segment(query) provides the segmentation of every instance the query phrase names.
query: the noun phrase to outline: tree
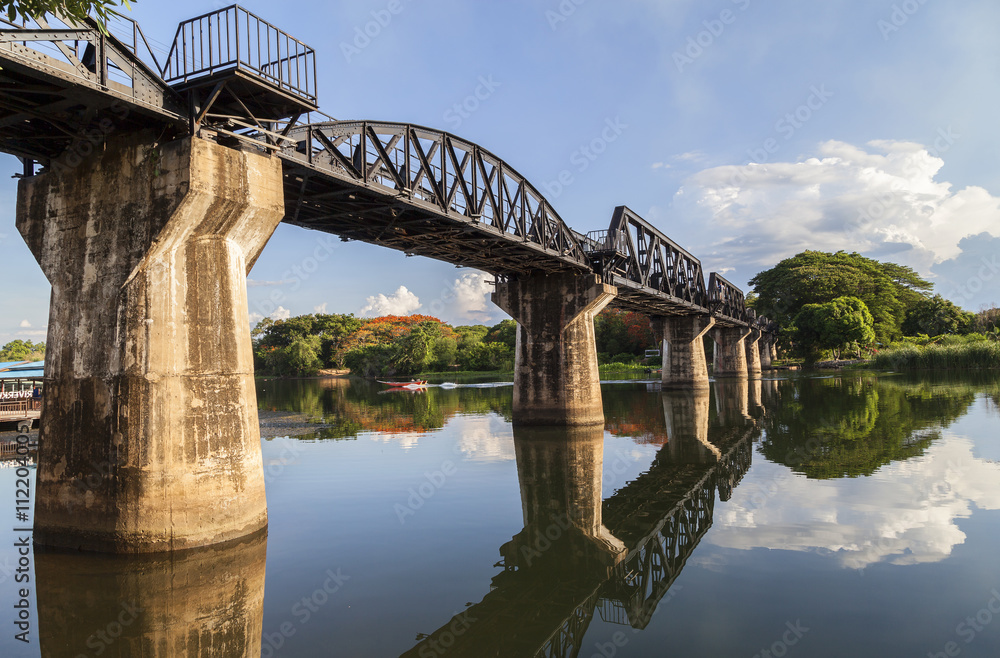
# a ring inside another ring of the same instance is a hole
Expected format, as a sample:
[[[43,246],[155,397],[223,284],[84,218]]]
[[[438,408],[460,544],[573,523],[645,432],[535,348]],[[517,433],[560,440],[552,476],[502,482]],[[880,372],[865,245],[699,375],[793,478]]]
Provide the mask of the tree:
[[[838,358],[842,349],[853,346],[859,349],[871,345],[874,341],[873,317],[862,300],[855,297],[839,297],[825,304],[806,304],[794,318],[795,340],[810,361],[815,361],[820,350],[828,349],[833,350]]]
[[[0,361],[16,361],[39,360],[44,359],[45,347],[45,342],[33,343],[30,340],[26,341],[20,339],[16,339],[4,345],[0,352]]]
[[[101,31],[107,34],[107,23],[113,18],[122,16],[118,8],[132,9],[130,0],[0,0],[0,11],[6,14],[9,21],[15,21],[19,16],[24,20],[42,16],[48,13],[58,13],[81,23],[93,13]]]
[[[930,336],[958,333],[968,333],[978,318],[973,314],[965,311],[940,295],[922,299],[908,309],[905,320],[902,325],[902,330],[905,335],[911,336],[919,334],[926,334]]]
[[[781,261],[775,267],[757,274],[750,282],[757,296],[754,307],[759,315],[764,315],[785,328],[791,327],[796,316],[805,305],[828,303],[839,297],[855,297],[863,301],[873,317],[876,340],[886,343],[902,337],[901,326],[908,308],[916,304],[932,287],[931,283],[923,279],[911,268],[891,263],[884,263],[864,257],[856,253],[807,251]]]
[[[517,330],[517,322],[511,319],[507,319],[492,327],[483,340],[485,342],[499,342],[508,346],[511,350],[515,349]]]

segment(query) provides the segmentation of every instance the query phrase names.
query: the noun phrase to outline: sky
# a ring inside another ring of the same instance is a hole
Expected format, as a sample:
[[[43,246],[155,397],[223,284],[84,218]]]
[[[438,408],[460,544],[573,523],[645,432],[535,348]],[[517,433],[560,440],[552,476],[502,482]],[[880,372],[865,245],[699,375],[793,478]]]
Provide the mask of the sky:
[[[702,260],[705,272],[718,271],[743,289],[754,275],[805,249],[856,251],[870,257],[909,265],[934,283],[934,290],[971,312],[1000,303],[1000,136],[997,124],[1000,5],[993,0],[830,0],[820,3],[750,0],[514,0],[503,2],[400,0],[266,2],[247,0],[241,4],[316,49],[320,109],[339,119],[375,119],[413,123],[452,132],[497,154],[534,184],[574,230],[606,230],[616,205],[627,205]],[[488,275],[358,242],[342,243],[321,233],[281,224],[247,279],[251,319],[313,313],[432,314],[454,324],[493,323],[507,317],[489,301]],[[18,281],[1,294],[0,345],[14,338],[44,340],[48,315],[49,284],[14,228],[16,181],[0,177],[0,240],[7,277]],[[226,5],[199,2],[138,0],[131,13],[157,47],[167,48],[178,22]],[[0,171],[20,172],[16,158],[0,155]]]

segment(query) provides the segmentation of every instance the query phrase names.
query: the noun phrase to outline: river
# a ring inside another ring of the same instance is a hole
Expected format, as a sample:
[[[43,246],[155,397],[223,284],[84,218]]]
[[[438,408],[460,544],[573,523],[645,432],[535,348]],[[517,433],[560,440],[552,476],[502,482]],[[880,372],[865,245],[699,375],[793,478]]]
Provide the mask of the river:
[[[385,392],[380,385],[343,379],[258,381],[258,405],[264,413],[293,412],[313,424],[303,434],[262,439],[269,518],[268,533],[233,544],[175,555],[129,559],[20,549],[15,514],[16,468],[0,468],[0,630],[0,656],[493,656],[873,656],[999,656],[1000,641],[1000,373],[974,375],[845,373],[794,375],[754,382],[718,381],[706,393],[662,392],[657,382],[623,381],[603,384],[606,427],[570,431],[512,427],[510,383],[477,380],[418,392]],[[15,639],[22,616],[28,644]],[[19,583],[18,560],[29,560]]]

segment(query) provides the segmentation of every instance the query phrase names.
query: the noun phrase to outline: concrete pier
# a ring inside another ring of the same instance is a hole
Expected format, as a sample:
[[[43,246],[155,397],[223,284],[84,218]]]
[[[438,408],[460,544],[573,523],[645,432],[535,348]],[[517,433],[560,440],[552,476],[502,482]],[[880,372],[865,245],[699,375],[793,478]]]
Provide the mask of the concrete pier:
[[[762,372],[762,360],[759,348],[760,339],[762,335],[760,329],[752,328],[749,333],[744,339],[748,376],[753,379],[760,379]]]
[[[16,225],[52,285],[46,361],[46,386],[41,427],[34,536],[36,544],[119,553],[167,551],[216,543],[254,533],[267,524],[246,292],[246,275],[284,214],[281,166],[276,158],[232,149],[194,138],[156,145],[156,135],[139,134],[113,139],[79,166],[20,180]]]
[[[700,464],[711,463],[721,456],[719,449],[708,441],[710,413],[710,394],[708,388],[698,388],[688,391],[680,390],[666,391],[661,394],[664,414],[669,440],[666,448],[671,460],[676,463]]]
[[[233,542],[176,553],[130,556],[115,556],[57,551],[40,551],[34,556],[37,585],[38,639],[42,657],[55,658],[150,656],[223,656],[235,658],[261,658],[266,554],[266,531]]]
[[[770,369],[772,366],[772,353],[773,337],[769,334],[763,334],[758,343],[761,369]]]
[[[625,557],[626,547],[604,527],[602,519],[602,494],[604,427],[594,425],[581,427],[519,427],[514,429],[514,443],[521,494],[524,529],[500,549],[507,564],[523,569],[586,571],[591,574],[595,570],[604,572]]]
[[[538,425],[603,425],[604,421],[596,349],[593,319],[618,293],[614,287],[600,282],[595,275],[547,274],[540,273],[497,284],[497,289],[492,298],[493,302],[517,321],[517,329],[513,401],[513,419],[515,424]]]
[[[714,377],[727,377],[748,378],[748,373],[746,352],[744,341],[751,331],[749,327],[715,327],[713,331],[714,345],[713,351],[714,361]]]
[[[709,383],[706,355],[702,338],[715,324],[715,318],[708,316],[687,316],[667,317],[660,316],[651,318],[651,326],[654,336],[661,341],[663,355],[661,380],[663,388],[709,388]]]

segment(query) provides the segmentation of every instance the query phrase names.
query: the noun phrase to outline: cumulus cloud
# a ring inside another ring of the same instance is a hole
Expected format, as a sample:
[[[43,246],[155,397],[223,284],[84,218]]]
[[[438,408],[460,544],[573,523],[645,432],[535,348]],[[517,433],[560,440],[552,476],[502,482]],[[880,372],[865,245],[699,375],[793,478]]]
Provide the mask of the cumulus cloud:
[[[681,214],[712,227],[714,234],[732,236],[714,244],[707,265],[736,263],[758,268],[772,266],[776,261],[807,249],[859,251],[869,256],[908,265],[929,276],[935,264],[961,256],[961,241],[971,235],[1000,236],[1000,200],[979,186],[955,190],[951,183],[935,180],[945,161],[921,144],[878,139],[861,148],[838,140],[819,144],[817,155],[800,161],[713,167],[689,177],[675,196],[674,206]]]
[[[283,307],[284,306],[280,306],[267,317],[275,321],[282,320],[287,320],[291,314],[290,310]],[[265,317],[261,313],[251,312],[248,317],[251,326],[255,325]]]
[[[313,312],[319,314],[327,314],[327,308],[328,304],[326,302],[314,307]]]
[[[454,298],[452,305],[452,315],[463,320],[477,322],[488,322],[491,317],[491,308],[488,304],[488,298],[493,291],[492,276],[479,272],[469,272],[456,279],[452,287]]]
[[[381,294],[367,297],[366,304],[359,312],[360,317],[378,317],[388,315],[406,316],[412,314],[421,307],[419,298],[404,286],[400,286],[395,292],[388,296]]]
[[[26,319],[25,319],[20,322],[19,327],[22,328],[29,328],[32,326],[30,322]]]
[[[872,476],[859,479],[809,480],[773,463],[755,465],[751,478],[734,491],[733,499],[715,513],[712,542],[721,546],[740,549],[762,548],[829,553],[844,568],[861,568],[881,562],[903,565],[941,561],[949,556],[955,546],[964,543],[965,535],[955,520],[970,517],[973,507],[984,510],[1000,510],[1000,464],[974,456],[975,446],[969,439],[951,434],[935,442],[923,456],[885,466]]]

